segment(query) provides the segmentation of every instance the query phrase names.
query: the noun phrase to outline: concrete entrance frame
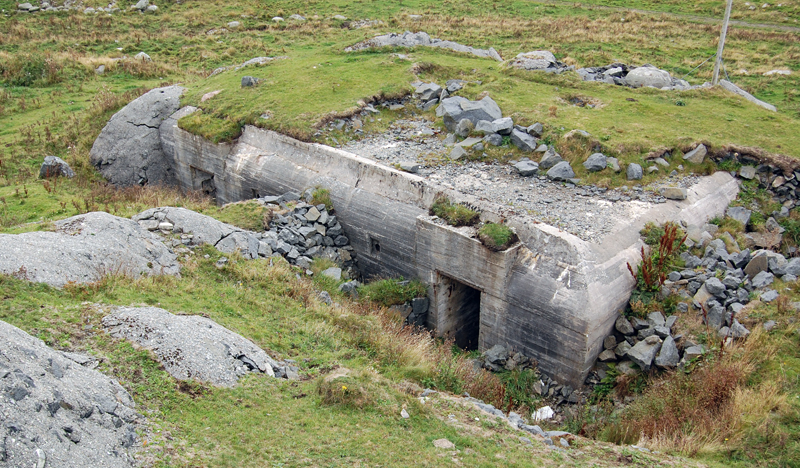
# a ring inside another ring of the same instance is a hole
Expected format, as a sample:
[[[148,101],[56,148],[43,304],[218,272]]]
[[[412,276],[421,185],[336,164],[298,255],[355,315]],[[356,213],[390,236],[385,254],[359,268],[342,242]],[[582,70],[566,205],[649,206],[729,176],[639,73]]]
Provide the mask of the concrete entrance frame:
[[[299,192],[318,186],[328,188],[339,219],[357,253],[364,276],[419,278],[429,284],[430,306],[427,325],[441,336],[450,336],[471,345],[476,334],[479,350],[500,344],[538,360],[540,369],[574,386],[582,385],[617,317],[629,298],[634,283],[626,264],[637,265],[642,244],[638,233],[646,222],[681,221],[694,226],[722,213],[738,191],[737,181],[724,171],[703,178],[690,189],[687,200],[659,205],[636,204],[625,218],[616,220],[615,229],[598,243],[591,243],[529,217],[513,215],[500,205],[442,187],[422,178],[331,147],[307,143],[248,125],[235,143],[216,144],[178,128],[176,119],[195,111],[184,107],[160,125],[161,146],[182,187],[194,188],[199,170],[212,175],[217,202],[224,203],[251,198],[255,193],[263,195]],[[504,221],[517,232],[521,242],[504,252],[493,252],[481,245],[470,228],[455,228],[437,223],[428,214],[429,206],[441,195],[480,211],[482,221]]]

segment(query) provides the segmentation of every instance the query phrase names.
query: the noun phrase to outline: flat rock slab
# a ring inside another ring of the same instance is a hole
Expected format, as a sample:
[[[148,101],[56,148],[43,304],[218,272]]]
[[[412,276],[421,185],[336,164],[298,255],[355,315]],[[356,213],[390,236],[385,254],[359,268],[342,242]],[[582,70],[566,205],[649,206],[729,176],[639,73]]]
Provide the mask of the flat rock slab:
[[[189,233],[193,235],[190,245],[208,244],[214,246],[222,253],[232,253],[237,250],[246,258],[253,259],[258,257],[259,239],[255,234],[217,220],[211,217],[184,208],[172,207],[160,207],[147,210],[131,218],[146,229],[156,230],[165,222],[171,224],[173,232]]]
[[[93,212],[57,221],[55,232],[33,232],[14,235],[0,234],[0,272],[31,281],[46,283],[56,287],[62,287],[69,283],[86,283],[98,281],[106,274],[123,274],[134,277],[161,274],[179,275],[180,269],[175,254],[166,247],[157,236],[142,228],[135,222],[103,212]]]
[[[92,467],[131,467],[137,465],[128,450],[136,444],[136,435],[133,423],[139,418],[133,401],[127,392],[118,382],[67,357],[75,355],[59,352],[48,347],[42,341],[7,323],[0,321],[0,422],[0,442],[0,462],[9,467],[37,467],[70,468],[79,466]]]
[[[346,52],[350,52],[372,48],[385,47],[389,46],[396,47],[415,47],[419,46],[444,48],[458,52],[467,53],[484,58],[490,58],[499,61],[503,60],[497,51],[491,47],[487,50],[470,47],[454,42],[430,37],[426,32],[418,32],[414,33],[407,31],[402,34],[391,33],[374,37],[365,41],[355,44],[344,49]]]
[[[178,316],[163,309],[152,307],[120,307],[102,319],[103,326],[112,337],[127,339],[151,350],[172,376],[180,380],[196,380],[223,387],[233,387],[240,377],[250,372],[264,373],[274,377],[274,368],[281,367],[261,349],[249,340],[204,317],[194,315]]]

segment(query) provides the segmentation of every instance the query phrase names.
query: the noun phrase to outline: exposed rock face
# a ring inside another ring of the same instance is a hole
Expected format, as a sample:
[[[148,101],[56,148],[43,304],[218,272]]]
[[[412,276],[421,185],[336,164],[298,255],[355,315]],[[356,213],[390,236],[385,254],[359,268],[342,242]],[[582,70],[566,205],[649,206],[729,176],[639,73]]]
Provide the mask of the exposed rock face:
[[[465,98],[458,96],[443,99],[440,106],[437,110],[437,115],[441,115],[448,131],[455,132],[457,124],[464,118],[476,124],[483,119],[490,122],[502,118],[502,113],[499,107],[494,100],[487,96],[478,101],[471,101]]]
[[[518,54],[515,59],[511,61],[510,66],[526,70],[543,71],[547,72],[560,73],[564,71],[571,70],[572,68],[563,63],[558,61],[550,51],[543,50],[527,52]]]
[[[62,353],[49,348],[40,340],[7,323],[0,321],[0,341],[2,348],[0,355],[0,421],[0,462],[9,467],[39,467],[70,468],[78,466],[105,467],[113,468],[137,466],[127,450],[137,442],[133,424],[138,418],[133,400],[120,384],[97,371],[82,366],[72,358],[87,363],[92,361],[70,353]]]
[[[161,207],[147,210],[131,218],[146,230],[161,230],[165,229],[177,233],[192,233],[191,245],[208,244],[214,246],[223,253],[232,253],[238,249],[242,256],[249,259],[258,258],[259,244],[259,239],[252,233],[222,222],[210,217],[184,208],[174,207]]]
[[[166,274],[179,275],[180,268],[175,255],[154,235],[141,228],[137,223],[102,212],[93,212],[57,221],[55,232],[33,232],[14,235],[0,234],[0,242],[4,247],[0,252],[0,272],[36,282],[43,282],[59,288],[70,282],[83,283],[98,281],[105,274],[124,274],[135,277],[142,275]]]
[[[391,33],[385,35],[377,36],[344,49],[347,52],[387,46],[402,47],[414,47],[419,46],[445,48],[459,52],[467,53],[481,57],[502,61],[502,59],[494,48],[489,48],[488,50],[478,49],[453,42],[430,37],[427,33],[423,32],[412,33],[407,31],[402,34]]]
[[[274,368],[280,368],[279,364],[270,358],[265,352],[250,341],[206,318],[199,316],[176,316],[161,308],[147,307],[121,307],[102,319],[103,325],[111,336],[127,339],[153,351],[159,361],[172,376],[180,380],[194,379],[225,387],[235,386],[239,377],[250,372],[259,372],[274,376]]]
[[[128,104],[111,118],[95,141],[90,152],[91,161],[109,182],[118,186],[153,184],[176,184],[172,161],[162,152],[159,128],[162,121],[177,111],[180,105],[180,97],[184,89],[178,85],[152,90]]]
[[[46,156],[43,163],[40,168],[39,178],[48,178],[60,176],[71,178],[76,175],[67,162],[60,158],[55,156]]]

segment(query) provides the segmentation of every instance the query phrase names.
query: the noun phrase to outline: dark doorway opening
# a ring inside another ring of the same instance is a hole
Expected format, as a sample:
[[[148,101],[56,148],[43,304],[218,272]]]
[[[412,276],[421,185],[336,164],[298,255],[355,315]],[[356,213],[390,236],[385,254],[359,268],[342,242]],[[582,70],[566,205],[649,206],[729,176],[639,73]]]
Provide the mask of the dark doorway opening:
[[[191,171],[193,190],[200,191],[206,195],[210,196],[212,198],[216,198],[216,189],[214,181],[214,175],[205,171],[192,167],[191,166]]]
[[[465,350],[478,350],[480,331],[480,314],[481,294],[479,290],[452,278],[441,276],[439,306],[443,312],[442,335],[455,339],[455,344]]]

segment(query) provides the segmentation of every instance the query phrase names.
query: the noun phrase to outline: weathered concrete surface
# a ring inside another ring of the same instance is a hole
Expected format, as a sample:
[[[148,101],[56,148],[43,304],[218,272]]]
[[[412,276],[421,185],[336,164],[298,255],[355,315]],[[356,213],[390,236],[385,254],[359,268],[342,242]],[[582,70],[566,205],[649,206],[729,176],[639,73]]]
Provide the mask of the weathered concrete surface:
[[[127,339],[153,351],[158,360],[173,377],[180,380],[197,380],[218,386],[233,387],[240,377],[250,372],[260,372],[274,377],[273,368],[280,367],[263,350],[245,338],[204,317],[193,315],[174,315],[163,309],[152,307],[119,307],[101,320],[110,336]]]
[[[152,90],[133,101],[112,116],[95,141],[90,152],[91,163],[114,185],[121,186],[152,184],[174,184],[173,163],[162,150],[159,134],[159,127],[163,120],[178,110],[180,105],[179,100],[184,88],[176,85]]]
[[[176,118],[190,108],[167,120],[161,126],[162,145],[172,156],[180,185],[197,189],[200,177],[221,203],[321,186],[329,189],[339,218],[359,256],[362,272],[367,276],[394,276],[419,277],[430,284],[431,306],[427,325],[470,346],[476,333],[481,350],[499,344],[537,359],[543,370],[575,386],[581,385],[634,286],[626,264],[638,264],[641,244],[638,233],[647,221],[685,220],[694,225],[720,214],[739,190],[730,174],[717,173],[691,188],[685,201],[670,201],[662,205],[633,204],[626,218],[617,220],[617,228],[596,245],[526,217],[506,216],[503,206],[444,188],[415,175],[404,173],[345,152],[321,145],[303,143],[285,136],[248,126],[235,144],[216,145],[176,127]],[[483,220],[497,222],[504,216],[520,237],[521,244],[504,252],[491,252],[480,244],[469,229],[455,229],[432,222],[426,214],[434,199],[440,194],[478,209]],[[475,330],[474,301],[479,301],[479,330]]]
[[[94,467],[120,468],[138,466],[129,451],[136,442],[135,423],[139,418],[132,398],[118,382],[77,362],[78,355],[59,352],[48,347],[40,340],[5,322],[0,321],[0,423],[0,467],[51,467],[55,468]]]
[[[161,274],[179,275],[180,268],[176,255],[165,246],[157,236],[140,227],[136,222],[103,212],[92,212],[55,222],[55,232],[32,232],[15,235],[0,234],[0,272],[35,282],[42,282],[57,287],[62,287],[70,282],[83,283],[98,281],[106,274],[124,274],[132,277]]]

